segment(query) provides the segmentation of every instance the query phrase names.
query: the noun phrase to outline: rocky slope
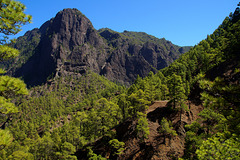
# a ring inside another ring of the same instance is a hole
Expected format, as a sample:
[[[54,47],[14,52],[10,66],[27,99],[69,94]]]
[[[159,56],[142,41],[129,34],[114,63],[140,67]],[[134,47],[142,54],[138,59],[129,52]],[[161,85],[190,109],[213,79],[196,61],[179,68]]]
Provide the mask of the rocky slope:
[[[23,37],[18,38],[15,47],[22,51],[20,57],[13,63],[4,66],[8,66],[9,73],[17,77],[23,77],[25,81],[28,85],[39,85],[56,76],[73,75],[79,76],[89,70],[105,76],[109,79],[126,85],[130,84],[136,79],[137,75],[144,77],[151,71],[156,72],[156,70],[166,67],[179,57],[179,55],[189,50],[189,47],[179,47],[164,39],[158,39],[145,33],[137,32],[131,32],[125,31],[121,33],[116,32],[109,29],[102,29],[98,31],[95,29],[89,19],[76,9],[65,9],[59,12],[56,16],[42,25],[39,29],[35,29],[26,33]]]
[[[149,108],[146,113],[147,113],[148,124],[149,128],[149,134],[148,138],[144,142],[138,138],[136,133],[137,121],[132,119],[129,119],[115,127],[113,130],[116,131],[117,139],[125,143],[124,150],[122,154],[118,155],[114,155],[113,153],[105,143],[104,138],[100,139],[97,141],[88,145],[93,147],[94,152],[110,159],[133,160],[170,160],[182,157],[184,155],[186,131],[184,126],[187,124],[190,124],[198,118],[199,118],[198,114],[203,108],[203,106],[192,103],[187,102],[188,107],[189,105],[189,110],[182,113],[182,118],[180,122],[180,111],[172,111],[167,105],[167,101],[155,101]],[[177,132],[177,136],[167,136],[159,132],[160,128],[161,128],[160,124],[163,117],[167,118],[172,124],[173,129]],[[77,154],[79,159],[86,159],[87,153],[83,151]]]

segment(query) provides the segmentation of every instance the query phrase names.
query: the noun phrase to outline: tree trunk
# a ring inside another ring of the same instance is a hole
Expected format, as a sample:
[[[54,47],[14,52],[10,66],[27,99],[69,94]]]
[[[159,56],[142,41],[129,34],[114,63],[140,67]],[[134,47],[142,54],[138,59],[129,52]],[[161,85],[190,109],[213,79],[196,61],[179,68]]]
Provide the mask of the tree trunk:
[[[182,119],[182,108],[180,111],[180,123]]]

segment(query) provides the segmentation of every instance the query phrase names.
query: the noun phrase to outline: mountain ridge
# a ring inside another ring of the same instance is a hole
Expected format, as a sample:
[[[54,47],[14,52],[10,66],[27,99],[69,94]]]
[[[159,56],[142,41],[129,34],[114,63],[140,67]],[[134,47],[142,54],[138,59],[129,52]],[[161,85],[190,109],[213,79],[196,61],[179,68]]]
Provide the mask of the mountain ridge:
[[[25,58],[25,60],[19,62],[18,59],[14,62],[19,66],[11,68],[9,73],[17,77],[22,77],[29,86],[40,85],[46,82],[48,78],[53,78],[57,76],[71,75],[80,76],[88,70],[90,70],[98,74],[103,75],[112,81],[127,85],[131,84],[136,79],[138,75],[142,77],[147,76],[150,71],[156,73],[156,71],[169,65],[183,53],[189,50],[189,47],[179,47],[164,39],[160,39],[142,32],[132,32],[126,31],[121,33],[107,29],[96,30],[89,19],[79,11],[76,9],[64,9],[56,14],[56,16],[42,25],[39,29],[34,29],[28,32],[17,40],[15,47],[20,50],[21,50],[28,45],[22,45],[22,41],[29,42],[34,41],[34,43],[29,50],[25,50],[22,54],[28,54]],[[29,55],[27,51],[32,52]]]

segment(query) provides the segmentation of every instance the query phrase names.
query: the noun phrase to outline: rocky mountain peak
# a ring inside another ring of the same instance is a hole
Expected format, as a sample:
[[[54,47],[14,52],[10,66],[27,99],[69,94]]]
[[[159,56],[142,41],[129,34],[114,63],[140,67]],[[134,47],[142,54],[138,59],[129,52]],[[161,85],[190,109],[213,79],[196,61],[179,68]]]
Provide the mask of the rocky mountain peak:
[[[31,58],[30,56],[25,59],[26,63],[19,62],[21,67],[15,68],[16,72],[12,73],[17,77],[22,76],[28,85],[39,85],[54,77],[70,75],[80,76],[89,70],[105,76],[110,80],[119,82],[128,85],[132,83],[137,77],[139,75],[143,77],[147,76],[150,71],[156,72],[159,69],[166,67],[182,54],[179,51],[180,47],[172,44],[164,39],[160,39],[142,32],[129,32],[131,31],[120,33],[106,28],[98,31],[94,28],[90,20],[79,11],[76,9],[64,9],[56,14],[56,16],[42,25],[38,31],[34,30],[29,32],[18,40],[16,46],[21,46],[25,47],[28,45],[23,45],[23,39],[27,40],[26,44],[32,41],[36,36],[30,36],[33,32],[39,39],[31,48]],[[17,48],[21,50],[23,48],[19,47]],[[26,54],[27,50],[22,54]],[[26,36],[29,38],[24,38]]]
[[[65,9],[62,11],[60,11],[52,21],[51,27],[49,29],[49,33],[47,34],[55,34],[53,38],[60,40],[61,41],[57,43],[62,43],[64,47],[71,46],[69,47],[77,46],[81,45],[87,42],[89,42],[94,45],[96,45],[99,43],[98,38],[90,20],[84,16],[81,12],[76,9]]]
[[[98,73],[100,72],[99,70],[104,63],[106,56],[99,57],[98,51],[99,53],[100,49],[98,48],[104,48],[105,44],[104,44],[102,39],[97,32],[93,27],[89,19],[76,9],[64,9],[58,13],[55,17],[50,20],[42,25],[40,29],[41,33],[41,39],[36,49],[37,50],[36,54],[31,57],[16,73],[16,76],[31,77],[24,80],[30,85],[42,84],[50,77],[65,75],[77,74],[82,74],[88,69]]]

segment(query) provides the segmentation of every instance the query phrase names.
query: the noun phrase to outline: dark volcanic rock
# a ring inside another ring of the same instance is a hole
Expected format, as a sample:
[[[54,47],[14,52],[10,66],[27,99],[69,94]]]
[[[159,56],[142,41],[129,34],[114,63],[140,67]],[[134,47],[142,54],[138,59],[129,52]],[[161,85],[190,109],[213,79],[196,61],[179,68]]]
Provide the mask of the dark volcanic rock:
[[[42,32],[42,37],[40,42],[37,47],[38,51],[34,56],[32,56],[26,64],[16,72],[16,76],[23,76],[26,82],[30,85],[35,85],[40,84],[46,82],[47,78],[51,78],[57,75],[71,74],[84,73],[86,69],[90,69],[95,72],[99,73],[101,67],[104,63],[106,59],[106,52],[104,51],[105,45],[102,39],[97,32],[93,27],[90,21],[79,11],[75,9],[65,9],[57,14],[55,18],[44,24],[40,29]]]
[[[24,36],[20,37],[16,45],[19,50],[22,43],[20,40],[25,38],[25,42],[29,42],[36,38],[36,32],[39,39],[31,48],[32,55],[27,58],[27,62],[17,62],[22,64],[11,70],[14,71],[13,75],[18,77],[22,76],[28,85],[39,85],[56,76],[74,75],[79,76],[89,70],[105,76],[110,80],[119,82],[123,84],[130,84],[139,76],[143,77],[147,76],[150,71],[154,72],[171,64],[184,50],[168,41],[164,39],[158,39],[145,33],[139,32],[129,32],[127,31],[120,33],[107,29],[95,30],[90,21],[81,12],[76,9],[65,9],[59,12],[56,16],[42,25],[40,29],[36,29],[32,31],[27,32]],[[22,55],[24,57],[26,54],[26,50]]]

